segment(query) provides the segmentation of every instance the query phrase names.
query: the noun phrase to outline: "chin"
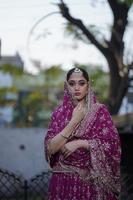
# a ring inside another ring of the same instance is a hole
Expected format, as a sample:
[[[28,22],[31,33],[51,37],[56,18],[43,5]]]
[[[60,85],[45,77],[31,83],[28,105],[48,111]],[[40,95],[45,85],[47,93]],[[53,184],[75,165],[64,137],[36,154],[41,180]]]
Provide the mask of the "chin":
[[[84,97],[80,97],[75,99],[77,99],[77,101],[81,101],[85,98]]]
[[[86,95],[81,95],[79,96],[75,96],[75,99],[78,101],[80,101],[86,98]]]
[[[83,98],[76,96],[75,99],[79,101],[79,100]]]

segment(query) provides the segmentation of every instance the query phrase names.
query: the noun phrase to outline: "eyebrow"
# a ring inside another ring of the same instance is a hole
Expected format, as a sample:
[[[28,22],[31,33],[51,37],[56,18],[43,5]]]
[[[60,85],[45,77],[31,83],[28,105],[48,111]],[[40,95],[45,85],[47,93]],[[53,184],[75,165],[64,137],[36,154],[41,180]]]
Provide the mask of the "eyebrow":
[[[84,82],[88,81],[84,79],[81,79],[77,81],[75,80],[68,80],[68,82],[72,81],[75,82],[86,81]]]

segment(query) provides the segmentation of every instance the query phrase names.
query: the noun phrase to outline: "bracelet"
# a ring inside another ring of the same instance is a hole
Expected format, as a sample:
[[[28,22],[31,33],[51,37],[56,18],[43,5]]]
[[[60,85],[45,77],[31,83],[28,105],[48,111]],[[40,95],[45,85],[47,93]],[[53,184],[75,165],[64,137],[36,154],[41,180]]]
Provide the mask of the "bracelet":
[[[67,137],[62,134],[60,134],[63,138],[68,140],[70,138],[68,137]]]

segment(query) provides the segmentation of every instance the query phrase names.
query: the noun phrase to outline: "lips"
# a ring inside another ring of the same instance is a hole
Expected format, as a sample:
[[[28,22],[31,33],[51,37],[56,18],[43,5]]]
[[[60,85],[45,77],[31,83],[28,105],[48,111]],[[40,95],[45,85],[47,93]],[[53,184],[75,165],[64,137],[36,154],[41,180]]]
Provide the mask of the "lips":
[[[76,96],[80,96],[82,94],[80,92],[76,92],[75,95]]]

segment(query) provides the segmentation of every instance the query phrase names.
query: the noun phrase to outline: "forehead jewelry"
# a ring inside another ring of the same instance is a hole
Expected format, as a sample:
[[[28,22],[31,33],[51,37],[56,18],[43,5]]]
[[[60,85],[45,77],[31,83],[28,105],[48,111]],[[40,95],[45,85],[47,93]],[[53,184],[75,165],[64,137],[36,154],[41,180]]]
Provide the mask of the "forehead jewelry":
[[[78,68],[75,68],[74,71],[76,73],[80,73],[82,71]]]

